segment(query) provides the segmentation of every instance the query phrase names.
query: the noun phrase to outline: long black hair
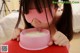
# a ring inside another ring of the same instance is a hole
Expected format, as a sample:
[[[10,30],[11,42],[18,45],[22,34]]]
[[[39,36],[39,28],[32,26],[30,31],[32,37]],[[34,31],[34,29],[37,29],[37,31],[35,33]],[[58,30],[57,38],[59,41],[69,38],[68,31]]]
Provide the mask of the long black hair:
[[[45,8],[48,7],[52,17],[53,18],[52,9],[51,11],[51,6],[53,2],[58,2],[58,0],[20,0],[20,5],[19,12],[19,16],[18,21],[15,27],[16,28],[17,28],[20,22],[21,18],[21,14],[22,14],[25,24],[25,29],[28,28],[33,28],[33,26],[29,23],[26,21],[24,14],[28,14],[30,9],[32,8],[31,5],[32,7],[32,3],[34,3],[36,10],[40,13],[43,11],[42,8],[43,5],[46,15],[46,17],[49,27],[50,27],[47,17],[47,13]],[[71,4],[69,3],[64,3],[63,7],[64,5],[63,9],[63,12],[60,18],[56,24],[56,26],[57,30],[58,30],[65,34],[69,40],[71,40],[73,36],[73,32],[72,21],[72,11]],[[58,4],[56,3],[54,4],[55,8],[58,8]],[[69,2],[69,0],[62,0],[65,1]],[[41,7],[41,5],[42,5],[42,6]],[[55,19],[53,19],[53,20],[54,20]]]

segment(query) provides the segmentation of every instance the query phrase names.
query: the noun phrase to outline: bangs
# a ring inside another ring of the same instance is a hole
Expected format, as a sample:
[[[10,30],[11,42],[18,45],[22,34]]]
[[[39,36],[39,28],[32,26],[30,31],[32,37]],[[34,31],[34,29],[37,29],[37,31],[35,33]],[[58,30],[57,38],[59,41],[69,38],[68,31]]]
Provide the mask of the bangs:
[[[53,0],[22,0],[23,12],[24,14],[28,14],[30,9],[31,9],[35,8],[40,14],[43,10],[42,9],[45,4],[45,7],[44,8],[48,7],[49,4],[50,8]],[[54,0],[54,1],[55,1],[56,0]]]

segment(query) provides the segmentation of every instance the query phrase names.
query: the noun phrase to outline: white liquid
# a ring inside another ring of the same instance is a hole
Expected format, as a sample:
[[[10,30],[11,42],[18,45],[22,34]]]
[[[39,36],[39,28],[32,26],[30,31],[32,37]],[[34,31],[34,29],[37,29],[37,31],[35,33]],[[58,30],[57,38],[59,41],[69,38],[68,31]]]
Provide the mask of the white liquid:
[[[46,34],[46,33],[35,31],[36,32],[32,32],[26,33],[26,36],[33,37],[39,37],[47,35]]]

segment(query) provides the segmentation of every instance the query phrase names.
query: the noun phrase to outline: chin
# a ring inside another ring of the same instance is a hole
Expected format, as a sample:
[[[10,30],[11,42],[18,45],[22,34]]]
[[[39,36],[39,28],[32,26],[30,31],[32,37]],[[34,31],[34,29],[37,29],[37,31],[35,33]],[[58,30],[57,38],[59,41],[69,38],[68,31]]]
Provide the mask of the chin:
[[[36,28],[47,29],[47,27],[46,27],[38,27]]]
[[[39,28],[46,29],[50,27],[42,26],[34,26],[32,27]]]

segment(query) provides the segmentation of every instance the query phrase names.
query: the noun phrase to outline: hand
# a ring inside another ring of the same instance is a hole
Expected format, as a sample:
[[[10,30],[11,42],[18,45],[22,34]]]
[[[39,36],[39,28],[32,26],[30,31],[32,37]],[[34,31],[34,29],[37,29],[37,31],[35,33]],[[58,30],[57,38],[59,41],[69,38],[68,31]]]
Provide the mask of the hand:
[[[48,28],[48,23],[43,23],[39,20],[35,18],[34,18],[31,23],[31,25],[32,25],[36,28]]]
[[[21,29],[17,28],[18,29],[14,29],[12,37],[12,40],[16,39],[18,42],[20,37],[19,37],[21,30]]]
[[[55,34],[55,35],[52,36],[52,39],[49,44],[50,45],[54,44],[53,43],[53,41],[55,45],[64,46],[65,46],[69,49],[70,44],[68,39],[64,34],[59,31],[58,30]]]
[[[34,27],[39,28],[39,25],[41,25],[41,23],[38,19],[34,18],[31,23]]]

